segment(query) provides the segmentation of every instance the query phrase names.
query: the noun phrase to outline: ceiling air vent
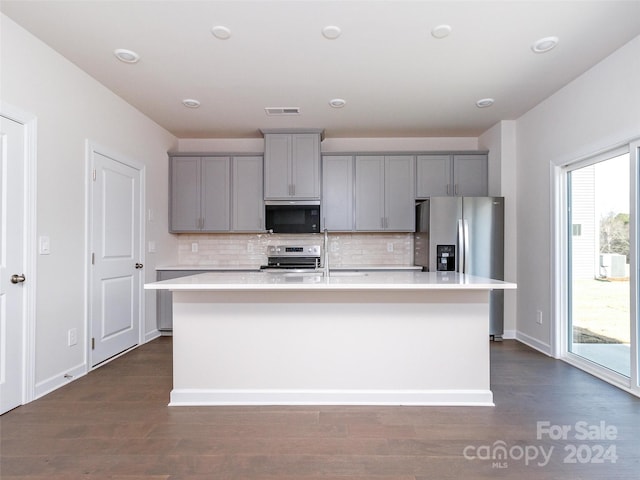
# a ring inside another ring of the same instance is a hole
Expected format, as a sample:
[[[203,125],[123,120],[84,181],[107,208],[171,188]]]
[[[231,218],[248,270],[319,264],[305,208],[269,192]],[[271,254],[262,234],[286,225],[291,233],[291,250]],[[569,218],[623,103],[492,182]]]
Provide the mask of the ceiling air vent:
[[[265,107],[265,111],[267,115],[300,115],[300,107]]]

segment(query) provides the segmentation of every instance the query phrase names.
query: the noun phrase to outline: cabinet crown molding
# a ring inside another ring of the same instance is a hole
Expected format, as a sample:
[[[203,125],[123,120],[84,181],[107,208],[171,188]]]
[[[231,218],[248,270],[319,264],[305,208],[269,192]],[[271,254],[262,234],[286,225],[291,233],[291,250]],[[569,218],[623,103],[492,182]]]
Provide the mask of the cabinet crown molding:
[[[274,129],[259,129],[263,135],[272,134],[316,134],[320,135],[320,141],[324,140],[324,129],[317,129],[307,128],[297,129],[278,128]]]

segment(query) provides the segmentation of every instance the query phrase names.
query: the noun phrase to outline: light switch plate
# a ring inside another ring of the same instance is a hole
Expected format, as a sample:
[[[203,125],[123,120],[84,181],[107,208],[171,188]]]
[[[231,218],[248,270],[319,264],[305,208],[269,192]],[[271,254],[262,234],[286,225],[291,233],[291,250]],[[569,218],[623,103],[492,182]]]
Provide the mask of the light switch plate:
[[[50,253],[50,238],[47,236],[40,236],[39,239],[39,254],[44,255],[49,255]]]

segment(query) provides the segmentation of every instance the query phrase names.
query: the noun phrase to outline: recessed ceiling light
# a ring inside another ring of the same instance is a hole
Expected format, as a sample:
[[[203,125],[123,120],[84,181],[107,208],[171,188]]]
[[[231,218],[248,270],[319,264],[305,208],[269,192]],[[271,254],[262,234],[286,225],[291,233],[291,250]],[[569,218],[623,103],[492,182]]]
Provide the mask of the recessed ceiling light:
[[[197,108],[201,105],[199,101],[194,99],[184,99],[182,102],[185,107],[192,108]]]
[[[345,106],[346,105],[346,101],[343,99],[339,98],[336,98],[329,101],[329,105],[334,108],[341,108]]]
[[[341,35],[341,30],[339,27],[335,26],[325,26],[322,30],[322,35],[326,38],[331,40],[336,39]]]
[[[112,53],[121,61],[127,63],[136,63],[140,60],[140,56],[135,52],[125,49],[117,49]]]
[[[223,40],[229,39],[231,36],[231,30],[228,28],[224,26],[216,26],[212,27],[211,32],[216,38]]]
[[[476,102],[476,106],[479,108],[484,108],[492,106],[494,103],[494,99],[492,98],[485,98],[481,99]]]
[[[559,41],[558,37],[551,36],[549,37],[542,38],[534,42],[531,46],[532,51],[535,53],[544,53],[549,51],[556,47]]]
[[[434,38],[441,39],[446,37],[450,34],[452,30],[451,26],[446,24],[442,24],[437,26],[432,29],[431,33]]]

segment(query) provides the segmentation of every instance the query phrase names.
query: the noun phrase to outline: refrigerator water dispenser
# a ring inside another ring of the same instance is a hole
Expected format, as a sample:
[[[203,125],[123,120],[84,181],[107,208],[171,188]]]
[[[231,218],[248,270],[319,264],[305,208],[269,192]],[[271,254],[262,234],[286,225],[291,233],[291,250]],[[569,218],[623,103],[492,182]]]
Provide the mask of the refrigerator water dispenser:
[[[437,271],[455,271],[456,266],[455,263],[455,245],[436,245]]]

